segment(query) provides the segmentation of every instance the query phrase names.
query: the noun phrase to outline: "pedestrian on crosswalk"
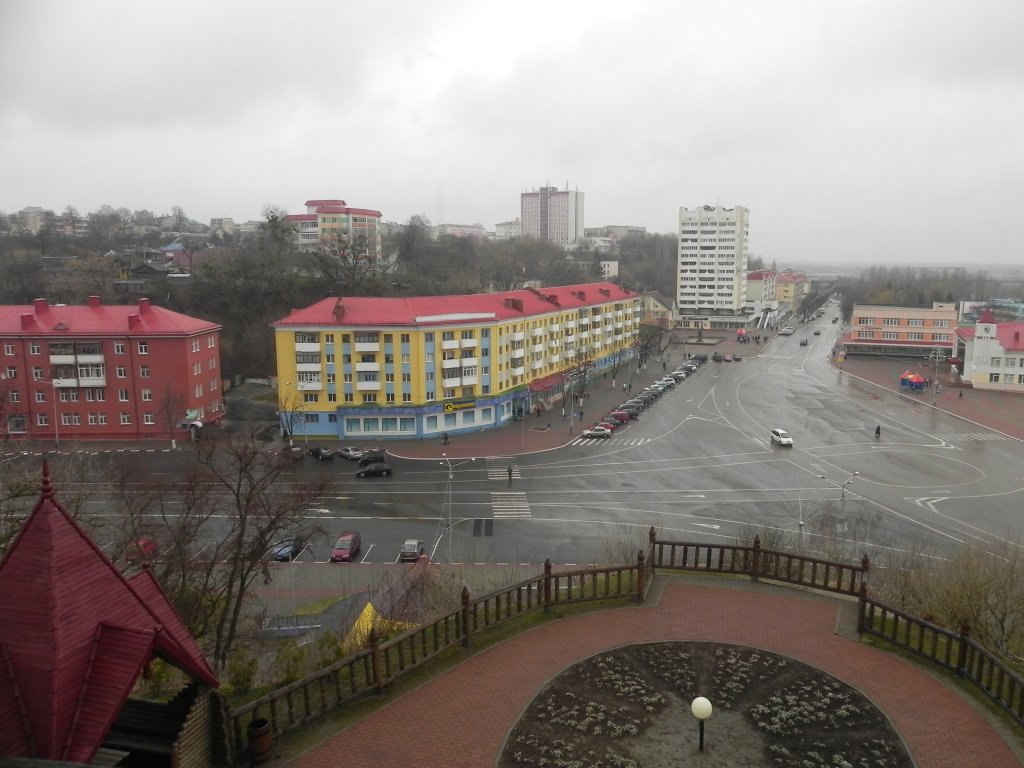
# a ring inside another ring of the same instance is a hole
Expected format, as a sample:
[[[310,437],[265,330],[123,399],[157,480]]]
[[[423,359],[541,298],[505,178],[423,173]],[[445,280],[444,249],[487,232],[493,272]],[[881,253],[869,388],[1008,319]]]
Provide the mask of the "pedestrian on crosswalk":
[[[510,486],[512,481],[513,475],[513,468],[511,464],[508,467],[507,471],[508,477],[508,483]]]

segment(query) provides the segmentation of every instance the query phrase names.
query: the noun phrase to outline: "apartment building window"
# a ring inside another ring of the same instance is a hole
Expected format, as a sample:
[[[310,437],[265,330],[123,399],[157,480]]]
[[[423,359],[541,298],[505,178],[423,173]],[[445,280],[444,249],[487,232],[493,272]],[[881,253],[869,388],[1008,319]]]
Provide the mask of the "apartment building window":
[[[35,394],[35,402],[40,403],[46,403],[46,391],[37,391]]]
[[[452,399],[456,397],[456,390],[453,388],[444,388],[443,395],[444,399]]]
[[[350,354],[343,354],[342,356],[342,360],[343,364],[349,364],[353,361]]]
[[[990,365],[993,367],[1001,367],[1002,363],[1002,358],[998,356],[990,358]]]
[[[152,393],[152,389],[146,388],[141,389],[141,399],[144,401],[152,401],[153,397]]]
[[[331,343],[333,344],[335,340],[335,335],[332,333],[327,333],[329,334],[325,334],[325,343]]]
[[[454,340],[454,331],[446,331],[442,333],[442,341],[450,341]]]
[[[411,373],[405,372],[406,373],[402,373],[402,382],[406,382],[407,383],[411,382]]]
[[[472,330],[463,330],[461,333],[461,338],[466,340],[475,338]]]
[[[5,355],[12,356],[15,354],[15,349],[14,344],[6,343],[4,349],[5,347]]]
[[[920,318],[909,318],[907,324],[911,327],[924,327],[924,320]]]
[[[118,390],[118,396],[119,402],[128,402],[129,398],[129,394],[127,389],[122,388]]]
[[[386,393],[386,403],[392,403],[392,404],[396,402],[395,394],[393,393]]]
[[[215,348],[215,344],[216,338],[214,335],[212,335],[208,337],[208,348]]]
[[[1000,383],[1000,373],[989,373],[989,383]]]
[[[115,354],[121,355],[125,354],[125,343],[121,342],[114,342],[114,350]]]
[[[202,384],[197,384],[194,388],[194,397],[198,398],[203,396],[203,388]]]
[[[932,334],[932,340],[938,342],[944,342],[949,340],[948,334]]]
[[[321,379],[320,372],[310,372],[305,371],[299,372],[297,378],[300,383],[320,384]]]
[[[12,403],[20,403],[20,393],[14,389],[9,392],[9,401]]]
[[[334,373],[329,373],[325,376],[327,376],[326,380],[328,384],[331,384],[336,383],[336,374]]]
[[[858,332],[857,337],[861,339],[870,339],[874,338],[874,332],[867,330],[862,330]]]
[[[38,413],[36,416],[36,426],[48,426],[48,418],[47,414],[43,413]]]
[[[155,423],[154,416],[153,412],[144,412],[143,419],[144,424],[148,425],[152,425]]]
[[[400,335],[400,342],[403,344],[408,344],[410,341],[410,334],[404,333]]]
[[[336,423],[337,421],[337,414],[331,413],[332,414],[328,414],[328,422],[331,423]]]
[[[491,386],[486,384],[481,387],[482,394],[490,394],[491,388],[489,387]]]
[[[899,340],[899,333],[891,331],[884,331],[882,334],[882,338],[886,340]]]
[[[875,324],[875,319],[872,317],[862,317],[855,320],[855,324],[862,325],[871,325]]]
[[[385,353],[384,358],[384,363],[387,364],[393,364],[393,354],[389,353]]]
[[[140,368],[140,378],[149,378],[151,374],[151,370],[149,366],[143,365]],[[195,369],[193,371],[195,374]]]
[[[395,379],[394,373],[386,373],[385,376],[385,382],[389,382],[394,383]]]
[[[193,339],[192,342],[192,352],[199,352],[200,350],[200,343],[198,339]]]
[[[363,404],[375,404],[377,401],[377,397],[375,393],[364,393],[362,396],[362,400]]]
[[[94,412],[89,412],[87,420],[89,425],[97,425],[99,422],[99,414]]]
[[[131,425],[131,413],[120,412],[120,425]]]
[[[59,398],[61,402],[78,402],[78,393],[76,390],[62,389],[60,392]]]
[[[425,363],[431,364],[435,362],[434,352],[425,352]]]
[[[899,326],[899,318],[884,318],[883,323],[886,326]]]
[[[121,366],[117,366],[115,370],[117,378],[122,379],[127,378],[126,367]]]
[[[41,353],[41,344],[34,342],[30,342],[30,354],[37,355]]]
[[[434,343],[434,332],[428,332],[424,334],[424,341],[427,343]]]
[[[480,368],[482,376],[483,375],[489,375],[489,366],[484,366]]]
[[[411,355],[407,353],[403,353],[401,356],[401,364],[411,364]]]
[[[361,354],[360,362],[365,363],[376,363],[376,355],[372,353]]]
[[[354,335],[356,344],[363,343],[374,344],[378,343],[378,333],[356,333]]]
[[[936,320],[933,327],[946,328],[950,327],[950,320]]]
[[[482,329],[481,332],[481,338],[489,338],[489,329]]]
[[[319,344],[319,333],[310,333],[296,332],[296,343],[306,343]]]
[[[907,339],[914,341],[919,341],[924,339],[924,334],[919,332],[907,332]]]
[[[143,355],[148,355],[149,349],[147,341],[138,341],[138,354]]]
[[[216,367],[216,360],[213,356],[208,359],[208,366],[207,366],[209,370],[214,370]]]
[[[61,415],[61,423],[65,426],[76,426],[80,425],[80,415],[77,413],[65,413]]]
[[[343,382],[346,383],[352,383],[353,379],[353,375],[350,373],[344,373],[343,376]]]
[[[427,371],[425,374],[425,380],[429,382],[435,380],[435,372],[433,371]]]
[[[344,402],[347,403],[353,403],[354,401],[354,395],[351,393],[345,393],[344,396]]]
[[[412,398],[411,393],[403,393],[402,398],[402,402],[405,403],[410,403],[412,402]]]
[[[393,343],[393,335],[391,334],[384,334],[384,342],[385,344],[389,344]]]
[[[474,393],[473,392],[473,386],[462,387],[461,394],[462,397],[472,397]],[[469,413],[468,411],[463,413]]]
[[[337,403],[337,394],[335,393],[328,393],[327,396],[327,401],[330,403]]]
[[[334,364],[336,360],[335,353],[326,353],[325,360],[327,364]]]
[[[296,364],[319,364],[321,361],[321,357],[319,352],[296,352]]]
[[[350,343],[350,334],[346,333],[345,333],[343,334],[342,335],[342,341],[345,345],[346,344]]]
[[[436,398],[435,391],[431,389],[427,389],[425,393],[425,402],[433,402]]]
[[[318,403],[318,393],[303,393],[303,403]]]
[[[1005,359],[1005,367],[1017,367],[1017,358],[1010,357]]]

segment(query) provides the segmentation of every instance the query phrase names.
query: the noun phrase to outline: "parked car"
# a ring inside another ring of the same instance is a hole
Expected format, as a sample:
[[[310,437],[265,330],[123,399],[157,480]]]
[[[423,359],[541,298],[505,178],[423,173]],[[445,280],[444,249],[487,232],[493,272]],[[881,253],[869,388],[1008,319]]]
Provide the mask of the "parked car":
[[[333,460],[334,455],[331,450],[320,446],[317,446],[309,449],[309,454],[320,461],[328,461]]]
[[[374,463],[385,462],[387,457],[385,452],[382,450],[374,448],[365,450],[362,455],[358,460],[358,466],[364,467]]]
[[[280,450],[280,454],[282,457],[293,460],[302,460],[306,454],[301,446],[286,446]]]
[[[689,359],[689,362],[696,363],[694,364],[700,365],[708,362],[708,355],[703,353],[702,353],[692,355]]]
[[[670,376],[666,376],[654,383],[661,384],[665,386],[670,388],[675,387],[677,383],[676,379]]]
[[[780,329],[778,334],[786,336],[795,334],[796,329],[792,327],[786,327]]]
[[[361,547],[361,537],[359,533],[355,531],[344,531],[337,539],[332,549],[331,562],[351,562]]]
[[[648,400],[642,397],[638,396],[624,402],[621,407],[630,406],[638,410],[643,410],[648,404]]]
[[[678,382],[683,380],[687,377],[688,373],[682,370],[676,370],[668,375]]]
[[[716,352],[712,355],[712,360],[716,362],[721,362],[723,361],[723,357],[720,353]]]
[[[381,461],[376,461],[363,466],[360,462],[360,467],[355,473],[357,477],[362,478],[373,476],[381,476],[386,477],[391,475],[393,471],[392,467],[385,462]]]
[[[833,317],[831,321],[834,325],[835,324],[838,322],[838,318],[837,317]]]
[[[585,438],[607,438],[612,436],[612,430],[601,426],[595,426],[582,431],[581,436]]]
[[[813,335],[818,336],[822,333],[821,332],[820,329],[816,329],[813,331]]]
[[[308,546],[306,539],[302,536],[298,536],[291,539],[285,540],[271,548],[270,553],[273,560],[280,562],[290,562],[296,560]]]
[[[681,367],[681,370],[689,374],[696,373],[699,368],[699,364],[691,362],[688,362]]]
[[[733,362],[733,356],[729,354],[727,354],[723,356],[723,361],[726,362]]]
[[[632,405],[624,404],[618,408],[616,412],[624,412],[628,415],[630,419],[637,419],[640,413],[640,409]]]
[[[771,436],[771,441],[782,446],[793,446],[793,440],[789,433],[781,429],[772,429],[770,434]]]
[[[608,419],[616,421],[620,423],[620,424],[624,424],[629,421],[630,417],[628,413],[624,411],[620,410],[615,410],[608,414]]]
[[[420,559],[420,555],[423,550],[423,541],[415,539],[406,539],[400,549],[399,558],[399,562],[415,562]]]
[[[596,426],[604,427],[614,432],[615,429],[621,426],[621,423],[615,420],[611,419],[606,419],[597,423]]]
[[[802,338],[800,342],[800,346],[807,346],[809,342],[808,343],[808,339],[804,338]]]
[[[362,458],[364,454],[363,450],[356,447],[343,447],[337,451],[337,455],[349,460],[354,461]]]

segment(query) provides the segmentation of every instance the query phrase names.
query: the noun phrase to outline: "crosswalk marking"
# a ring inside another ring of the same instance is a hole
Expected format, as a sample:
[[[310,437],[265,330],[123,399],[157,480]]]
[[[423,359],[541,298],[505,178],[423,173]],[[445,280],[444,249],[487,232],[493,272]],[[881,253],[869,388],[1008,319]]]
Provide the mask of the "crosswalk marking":
[[[487,460],[487,472],[489,480],[508,480],[508,467],[512,466],[512,479],[517,480],[522,479],[519,466],[512,457],[489,457]]]
[[[578,446],[606,445],[623,446],[638,446],[650,442],[653,438],[627,438],[623,437],[619,438],[614,437],[610,438],[588,438],[580,437],[570,443],[571,445]]]
[[[957,432],[955,433],[941,433],[936,436],[940,438],[952,442],[959,440],[973,440],[982,441],[1007,439],[1007,435],[991,432],[983,432],[965,433]]]
[[[491,492],[491,504],[493,517],[497,519],[524,518],[531,518],[531,512],[526,493],[520,492]]]

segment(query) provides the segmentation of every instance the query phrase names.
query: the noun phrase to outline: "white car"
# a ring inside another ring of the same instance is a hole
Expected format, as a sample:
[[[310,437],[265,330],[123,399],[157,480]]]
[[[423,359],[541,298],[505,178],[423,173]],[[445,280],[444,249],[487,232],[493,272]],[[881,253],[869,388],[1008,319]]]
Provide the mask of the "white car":
[[[606,427],[596,426],[582,431],[582,437],[587,438],[607,438],[612,436],[612,431]]]
[[[354,447],[345,447],[337,450],[337,455],[352,461],[360,459],[364,454],[364,450]]]
[[[771,429],[771,441],[780,445],[781,446],[793,446],[793,440],[789,433],[781,429]]]
[[[655,382],[655,384],[662,384],[669,387],[674,387],[677,383],[675,379],[670,376],[665,377]]]
[[[793,327],[784,327],[779,330],[779,335],[785,335],[783,336],[793,335],[797,330]]]

